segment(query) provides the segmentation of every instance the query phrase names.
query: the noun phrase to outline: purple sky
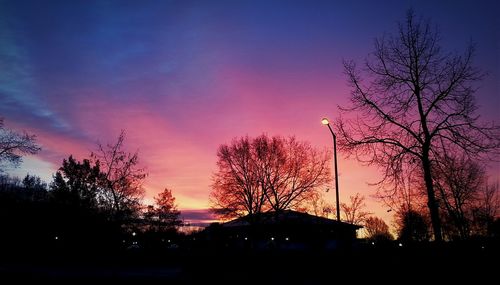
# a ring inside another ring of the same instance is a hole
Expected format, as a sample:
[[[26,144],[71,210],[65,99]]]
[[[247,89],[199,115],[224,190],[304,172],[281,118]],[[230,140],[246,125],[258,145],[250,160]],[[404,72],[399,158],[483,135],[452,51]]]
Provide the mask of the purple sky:
[[[8,127],[36,133],[43,149],[38,156],[27,157],[21,167],[8,172],[23,176],[28,172],[39,175],[48,181],[63,159],[71,154],[81,159],[95,148],[96,141],[113,142],[122,128],[127,131],[126,147],[132,151],[139,149],[142,163],[150,173],[146,185],[148,200],[166,186],[172,189],[181,209],[194,211],[198,221],[202,210],[207,208],[212,174],[215,170],[216,148],[237,136],[266,134],[273,135],[294,135],[319,147],[331,147],[331,134],[319,123],[322,116],[335,117],[337,104],[347,103],[349,92],[342,71],[342,59],[362,60],[373,48],[374,38],[395,31],[397,21],[403,20],[407,9],[413,7],[417,14],[430,18],[440,29],[443,49],[453,52],[462,52],[471,40],[477,47],[476,65],[489,74],[483,81],[477,94],[480,115],[486,120],[500,122],[500,6],[499,1],[233,1],[0,1],[0,113]],[[344,202],[357,191],[367,196],[369,209],[387,219],[385,212],[370,196],[375,190],[366,183],[376,181],[377,170],[364,167],[352,159],[339,160],[341,197]],[[490,170],[493,177],[500,177],[497,163]]]

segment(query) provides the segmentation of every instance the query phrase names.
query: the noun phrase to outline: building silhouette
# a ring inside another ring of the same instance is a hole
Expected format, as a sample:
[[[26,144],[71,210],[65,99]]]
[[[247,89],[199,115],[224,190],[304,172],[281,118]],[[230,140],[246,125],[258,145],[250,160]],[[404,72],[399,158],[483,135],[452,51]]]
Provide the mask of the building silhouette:
[[[207,242],[209,246],[221,248],[234,249],[279,250],[331,250],[342,249],[351,247],[356,239],[356,231],[363,227],[351,224],[296,211],[288,210],[275,212],[275,211],[249,215],[223,223],[213,223],[201,233],[201,237]]]

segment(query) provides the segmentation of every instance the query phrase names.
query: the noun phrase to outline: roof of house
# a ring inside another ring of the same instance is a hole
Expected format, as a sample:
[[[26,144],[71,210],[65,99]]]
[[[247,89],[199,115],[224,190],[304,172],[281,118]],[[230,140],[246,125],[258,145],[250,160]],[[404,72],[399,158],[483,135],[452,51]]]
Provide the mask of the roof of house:
[[[238,227],[249,226],[252,220],[255,224],[262,225],[311,225],[334,226],[348,227],[356,229],[362,228],[362,226],[351,224],[309,214],[290,210],[285,210],[283,211],[275,212],[275,211],[256,214],[252,216],[247,215],[225,223],[220,224],[223,227]]]

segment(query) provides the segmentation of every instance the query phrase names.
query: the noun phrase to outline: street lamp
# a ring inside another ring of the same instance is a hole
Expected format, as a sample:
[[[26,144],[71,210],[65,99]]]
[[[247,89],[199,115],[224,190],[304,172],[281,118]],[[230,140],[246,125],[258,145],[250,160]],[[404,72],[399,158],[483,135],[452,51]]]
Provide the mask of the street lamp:
[[[336,200],[336,205],[337,221],[340,221],[340,214],[339,197],[338,176],[337,164],[336,143],[336,136],[333,131],[327,118],[323,118],[321,121],[322,124],[328,126],[333,138],[334,152],[334,162],[335,180]]]

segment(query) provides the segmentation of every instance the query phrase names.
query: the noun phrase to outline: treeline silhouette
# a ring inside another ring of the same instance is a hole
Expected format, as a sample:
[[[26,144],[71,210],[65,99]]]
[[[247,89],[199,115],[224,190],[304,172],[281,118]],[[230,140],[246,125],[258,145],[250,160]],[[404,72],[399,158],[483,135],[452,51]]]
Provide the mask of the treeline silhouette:
[[[395,34],[377,39],[374,51],[365,63],[365,68],[358,68],[354,61],[343,62],[351,92],[350,104],[341,108],[341,117],[334,122],[340,150],[369,165],[379,166],[381,173],[377,197],[395,213],[398,239],[394,241],[386,223],[364,211],[363,196],[351,196],[351,205],[341,205],[346,221],[364,224],[368,238],[356,241],[353,246],[332,251],[310,251],[294,252],[271,249],[266,251],[236,250],[222,240],[210,240],[204,232],[184,236],[176,230],[181,223],[172,191],[167,188],[156,197],[154,205],[144,205],[142,184],[147,174],[139,165],[138,153],[123,151],[125,132],[121,133],[114,144],[98,145],[97,151],[80,161],[71,156],[65,159],[49,184],[30,174],[21,179],[0,175],[0,271],[14,259],[24,263],[37,256],[42,260],[61,257],[74,262],[80,259],[100,262],[104,259],[120,265],[132,262],[170,265],[166,277],[189,283],[240,281],[267,283],[318,283],[324,277],[333,280],[337,274],[363,272],[362,281],[369,281],[383,271],[399,272],[406,276],[396,281],[403,282],[410,278],[427,283],[438,281],[472,281],[479,284],[480,277],[497,278],[493,270],[498,263],[500,224],[498,214],[500,207],[499,186],[488,182],[484,161],[496,156],[500,147],[500,126],[480,121],[474,100],[475,86],[484,75],[472,65],[474,50],[471,45],[463,55],[443,52],[439,45],[439,34],[410,10]],[[314,149],[309,143],[287,138],[262,136],[255,138],[243,137],[219,148],[217,166],[210,201],[215,212],[227,218],[268,211],[301,210],[328,215],[334,209],[322,200],[318,188],[330,183],[329,152]],[[33,135],[16,133],[4,128],[0,118],[0,163],[20,164],[22,155],[37,153],[40,149]],[[18,272],[30,272],[21,266]],[[63,268],[56,273],[64,276]]]
[[[132,216],[118,219],[109,211],[94,204],[97,201],[91,201],[59,186],[55,181],[48,185],[38,177],[28,175],[22,180],[4,175],[0,175],[0,223],[3,231],[0,237],[0,249],[4,255],[33,254],[47,253],[52,255],[62,251],[66,254],[84,255],[97,253],[106,255],[107,253],[138,248],[167,248],[168,244],[179,239],[179,234],[175,228],[181,223],[177,213],[158,213],[158,209],[151,205],[141,209]],[[173,215],[167,222],[165,215]]]
[[[82,160],[70,156],[64,160],[50,182],[46,183],[36,176],[28,175],[22,179],[0,174],[0,276],[19,279],[52,276],[56,279],[74,281],[82,276],[88,281],[111,279],[128,280],[133,271],[137,279],[163,282],[167,280],[186,284],[208,282],[230,283],[242,276],[251,276],[247,281],[266,283],[286,282],[291,283],[321,284],[330,277],[331,268],[354,273],[357,269],[374,275],[389,268],[395,272],[410,274],[423,263],[431,267],[422,276],[441,273],[443,264],[466,274],[462,276],[478,278],[490,276],[499,251],[500,221],[493,212],[471,211],[471,218],[484,217],[488,219],[463,219],[473,234],[449,243],[431,243],[428,217],[410,208],[397,209],[398,240],[393,240],[386,223],[364,211],[363,197],[357,195],[351,198],[351,205],[345,205],[342,209],[349,221],[364,224],[368,239],[358,239],[350,247],[333,250],[282,250],[280,246],[262,250],[230,247],[226,240],[213,240],[204,231],[187,235],[177,232],[181,223],[172,190],[166,189],[155,196],[154,205],[144,205],[142,183],[147,173],[139,167],[137,153],[129,153],[123,150],[124,132],[113,145],[98,145],[98,150]],[[493,195],[498,188],[488,188],[492,194],[479,206],[495,206]],[[450,233],[455,233],[461,224],[449,223]],[[399,200],[415,207],[415,201]],[[310,235],[310,242],[315,243],[315,235]],[[255,268],[261,268],[258,275],[254,275]],[[452,190],[443,188],[441,194]],[[470,191],[469,187],[462,187],[463,191]],[[478,182],[484,177],[477,175]],[[446,279],[458,276],[448,275]]]
[[[22,180],[5,176],[0,176],[0,218],[3,233],[0,237],[0,242],[4,251],[48,251],[66,249],[76,250],[84,252],[91,250],[116,247],[116,241],[120,234],[120,225],[108,219],[105,213],[94,210],[77,200],[73,200],[63,197],[63,193],[56,191],[48,191],[48,186],[37,177],[28,175]]]
[[[49,184],[43,181],[39,177],[28,174],[22,179],[2,174],[0,178],[0,223],[2,230],[0,237],[0,249],[4,256],[17,257],[21,253],[31,255],[44,254],[53,255],[60,253],[79,256],[101,254],[141,248],[159,249],[168,247],[171,242],[177,240],[179,235],[177,229],[182,223],[172,191],[166,188],[155,197],[153,205],[144,205],[142,182],[146,175],[144,169],[138,167],[138,154],[124,152],[123,145],[125,135],[122,131],[116,143],[104,146],[100,145],[97,152],[80,161],[70,156],[65,159]]]

